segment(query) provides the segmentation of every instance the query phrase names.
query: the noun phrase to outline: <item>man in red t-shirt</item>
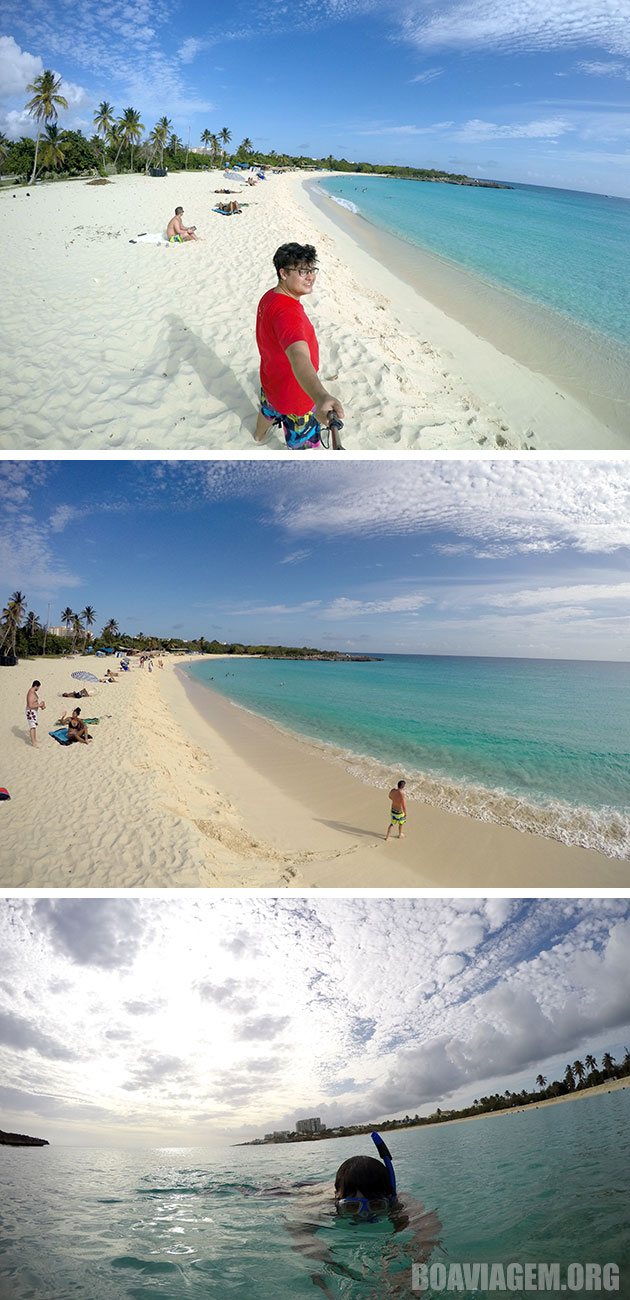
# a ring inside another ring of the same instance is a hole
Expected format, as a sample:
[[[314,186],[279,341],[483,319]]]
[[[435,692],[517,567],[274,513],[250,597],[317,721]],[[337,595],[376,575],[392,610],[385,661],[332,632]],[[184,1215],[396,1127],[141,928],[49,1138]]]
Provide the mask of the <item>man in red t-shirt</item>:
[[[316,251],[313,246],[288,243],[277,249],[273,259],[278,278],[278,284],[262,296],[257,308],[256,337],[260,354],[261,406],[254,435],[257,442],[263,442],[271,426],[279,421],[284,429],[287,446],[293,449],[320,447],[321,427],[327,425],[331,416],[343,419],[344,412],[340,402],[324,388],[318,377],[319,352],[315,331],[301,303],[302,297],[311,293],[318,268]]]

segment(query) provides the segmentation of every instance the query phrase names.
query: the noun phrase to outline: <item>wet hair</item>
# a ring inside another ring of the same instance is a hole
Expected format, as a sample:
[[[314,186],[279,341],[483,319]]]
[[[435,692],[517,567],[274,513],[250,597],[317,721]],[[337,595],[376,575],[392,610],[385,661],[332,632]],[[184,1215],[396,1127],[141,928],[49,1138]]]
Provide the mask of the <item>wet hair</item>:
[[[175,208],[175,215],[179,215],[180,214],[184,211],[183,207],[179,206]]]
[[[32,688],[38,688],[41,686],[41,682],[38,680],[34,680],[32,684]]]
[[[399,780],[397,784],[397,788],[400,789],[404,788],[406,785],[406,781],[404,780]]]
[[[384,1164],[380,1161],[371,1157],[355,1156],[343,1162],[337,1171],[335,1179],[335,1196],[339,1199],[349,1196],[354,1196],[360,1193],[370,1201],[393,1195],[388,1172]]]
[[[284,244],[277,249],[273,257],[273,263],[279,279],[281,269],[290,270],[303,265],[310,267],[315,267],[317,260],[316,248],[310,244],[302,245],[292,242]]]

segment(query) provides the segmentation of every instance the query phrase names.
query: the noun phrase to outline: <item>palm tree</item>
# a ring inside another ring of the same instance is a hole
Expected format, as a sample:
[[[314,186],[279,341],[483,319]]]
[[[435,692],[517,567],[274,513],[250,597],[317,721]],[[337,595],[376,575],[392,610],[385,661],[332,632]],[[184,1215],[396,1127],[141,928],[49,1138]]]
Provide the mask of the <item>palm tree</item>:
[[[79,615],[75,613],[72,620],[73,630],[73,635],[71,647],[71,653],[73,653],[78,639],[83,631],[83,626]]]
[[[164,148],[173,123],[164,115],[156,124],[153,130],[153,136],[160,150],[160,164],[163,169],[164,162]]]
[[[614,1073],[615,1059],[607,1051],[602,1058],[602,1069],[607,1073]]]
[[[140,115],[138,111],[130,107],[125,109],[117,124],[120,135],[120,141],[115,160],[116,165],[123,145],[129,145],[131,149],[131,171],[133,171],[133,148],[140,141],[144,126],[140,121]]]
[[[239,147],[238,152],[245,157],[252,153],[253,149],[253,145],[251,140],[247,137],[241,142]]]
[[[16,643],[17,633],[22,623],[26,610],[26,596],[19,591],[15,591],[10,597],[6,607],[2,612],[2,623],[3,635],[0,644],[0,651],[4,650],[8,642],[9,651],[15,658],[16,652]]]
[[[29,611],[24,626],[27,637],[31,638],[35,636],[37,632],[41,630],[41,623],[34,611]]]
[[[80,618],[83,620],[84,626],[84,648],[85,648],[89,634],[89,629],[94,625],[96,617],[96,612],[94,608],[88,605],[81,612]]]
[[[67,631],[75,616],[74,611],[67,605],[61,613],[61,621],[65,624]]]
[[[43,140],[41,155],[43,164],[46,168],[56,170],[65,160],[64,143],[67,139],[66,132],[60,132],[57,123],[51,123],[46,126],[46,134]]]
[[[103,629],[102,635],[105,640],[110,640],[119,635],[119,628],[116,620],[112,617],[108,622]]]
[[[0,132],[0,177],[2,173],[2,167],[7,156],[10,147],[10,143],[7,136],[4,133]]]
[[[565,1069],[564,1078],[564,1082],[568,1089],[572,1089],[575,1087],[575,1083],[574,1079],[573,1068],[569,1063]]]
[[[596,1059],[592,1054],[588,1054],[585,1058],[585,1063],[590,1073],[594,1072],[597,1068],[597,1063]]]
[[[573,1064],[573,1074],[579,1085],[585,1076],[586,1072],[583,1063],[578,1059]]]
[[[207,148],[210,144],[213,138],[211,132],[206,128],[202,133],[200,138],[201,142],[207,153]]]
[[[177,153],[183,149],[183,141],[174,133],[172,133],[168,141],[168,150],[172,153]]]
[[[224,162],[227,156],[226,150],[231,138],[231,133],[227,127],[223,127],[217,135],[223,146]]]
[[[210,134],[210,145],[213,163],[216,163],[221,151],[219,138],[217,134]]]
[[[97,111],[94,116],[93,123],[96,129],[98,135],[102,135],[103,139],[103,166],[105,166],[106,153],[105,155],[106,142],[111,139],[111,133],[115,123],[113,105],[106,101],[102,101],[99,105]]]
[[[545,1087],[547,1080],[542,1074],[539,1074],[536,1079],[536,1085],[541,1089]]]
[[[58,108],[68,109],[67,100],[59,92],[61,84],[61,78],[57,78],[52,70],[45,70],[26,88],[29,92],[33,92],[32,98],[26,105],[27,112],[38,122],[38,127],[33,168],[29,184],[33,185],[36,176],[41,124],[48,124],[56,121],[58,114]]]

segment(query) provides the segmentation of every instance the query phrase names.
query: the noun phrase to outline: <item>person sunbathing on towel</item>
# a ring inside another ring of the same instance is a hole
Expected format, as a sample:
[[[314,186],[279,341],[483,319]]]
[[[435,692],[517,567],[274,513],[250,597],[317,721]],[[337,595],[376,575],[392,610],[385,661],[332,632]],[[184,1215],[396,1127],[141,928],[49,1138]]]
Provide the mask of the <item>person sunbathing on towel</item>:
[[[184,209],[180,205],[175,209],[175,213],[169,222],[167,228],[167,237],[170,243],[178,243],[192,241],[197,241],[196,230],[195,226],[188,227],[184,226],[182,220]]]
[[[228,215],[240,214],[242,210],[238,202],[234,200],[232,200],[226,203],[220,203],[216,205],[218,211]]]
[[[80,716],[81,712],[80,708],[76,708],[70,716],[62,718],[62,724],[67,723],[68,732],[67,736],[68,744],[73,743],[80,743],[87,744],[92,738],[88,733],[86,725]]]

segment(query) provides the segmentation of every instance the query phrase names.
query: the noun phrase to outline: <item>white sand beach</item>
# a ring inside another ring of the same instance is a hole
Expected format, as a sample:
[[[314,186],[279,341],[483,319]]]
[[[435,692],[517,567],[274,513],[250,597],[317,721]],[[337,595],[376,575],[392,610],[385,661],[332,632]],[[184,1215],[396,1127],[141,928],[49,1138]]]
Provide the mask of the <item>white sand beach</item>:
[[[465,327],[379,260],[388,254],[357,243],[358,226],[322,209],[307,193],[304,173],[276,176],[238,193],[246,205],[241,215],[226,217],[212,212],[220,188],[239,189],[218,171],[174,174],[163,178],[124,174],[101,186],[78,180],[0,191],[5,248],[12,249],[12,265],[3,290],[0,417],[0,449],[42,452],[85,449],[253,452],[256,456],[285,447],[276,432],[263,451],[252,440],[259,386],[254,324],[257,300],[275,281],[271,258],[277,245],[292,239],[317,245],[322,270],[308,308],[321,342],[321,377],[347,411],[343,442],[347,450],[612,449],[630,446],[628,428],[610,419],[604,394],[598,411],[560,388],[557,383],[511,357],[508,341],[503,349]],[[184,205],[184,222],[196,225],[202,242],[181,246],[130,243],[139,233],[163,231],[177,204]]]
[[[406,839],[383,842],[389,814],[388,793],[364,784],[316,749],[183,677],[174,656],[151,673],[135,666],[113,685],[97,684],[89,701],[62,701],[61,691],[75,689],[72,671],[104,669],[108,661],[74,657],[29,660],[0,673],[1,781],[12,797],[0,804],[0,886],[42,888],[163,887],[426,888],[614,887],[627,884],[627,863],[500,825],[481,822],[415,801],[410,805]],[[80,704],[85,718],[99,717],[90,746],[61,747],[48,734],[63,709]],[[25,692],[35,678],[41,681],[40,697],[48,705],[40,718],[38,750],[30,747],[24,714]]]

